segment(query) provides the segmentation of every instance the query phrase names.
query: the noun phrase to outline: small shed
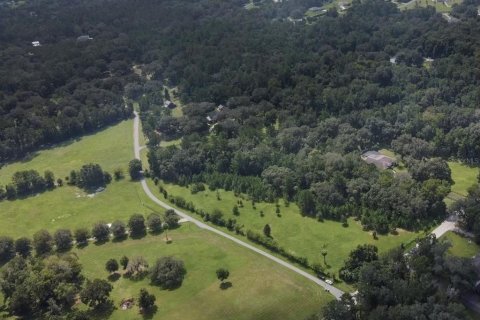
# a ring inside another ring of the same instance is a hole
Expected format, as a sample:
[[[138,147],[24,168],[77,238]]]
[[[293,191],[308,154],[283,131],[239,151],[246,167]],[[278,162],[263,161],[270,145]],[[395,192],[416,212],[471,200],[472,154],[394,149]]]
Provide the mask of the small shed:
[[[86,42],[94,39],[88,35],[82,35],[78,37],[77,37],[76,41],[79,43]]]
[[[38,41],[33,41],[32,44],[33,47],[37,47],[41,46],[40,42]]]

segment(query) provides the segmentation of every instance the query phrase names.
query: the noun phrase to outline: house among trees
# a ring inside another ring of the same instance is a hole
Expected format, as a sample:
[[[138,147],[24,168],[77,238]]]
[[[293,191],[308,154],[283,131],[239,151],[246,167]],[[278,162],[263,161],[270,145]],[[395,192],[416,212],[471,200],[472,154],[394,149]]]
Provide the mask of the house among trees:
[[[206,117],[207,121],[209,124],[213,124],[217,122],[220,115],[223,112],[227,109],[226,107],[220,104],[217,107],[214,112],[209,113]]]
[[[173,109],[177,107],[175,103],[171,102],[170,100],[166,100],[164,103],[164,107],[169,109]]]
[[[37,47],[41,46],[40,42],[38,41],[33,41],[32,44],[33,47]]]
[[[361,155],[362,160],[370,164],[374,164],[377,168],[384,170],[393,167],[395,164],[395,159],[382,154],[376,151],[369,151]]]

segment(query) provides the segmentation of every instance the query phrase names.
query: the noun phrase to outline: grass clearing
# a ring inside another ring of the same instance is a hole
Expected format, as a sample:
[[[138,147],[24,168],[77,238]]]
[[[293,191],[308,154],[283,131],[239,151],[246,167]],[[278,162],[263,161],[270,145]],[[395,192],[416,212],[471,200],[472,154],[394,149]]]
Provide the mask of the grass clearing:
[[[90,245],[83,249],[75,250],[84,268],[84,274],[90,278],[98,277],[107,278],[108,274],[105,270],[105,262],[111,258],[119,259],[124,255],[131,257],[142,255],[152,265],[156,259],[165,256],[173,256],[184,261],[187,270],[187,274],[181,287],[173,291],[162,290],[149,284],[148,278],[140,281],[134,281],[122,278],[113,283],[114,289],[111,296],[117,309],[122,298],[137,297],[140,289],[145,288],[156,296],[158,309],[153,319],[187,320],[218,319],[302,319],[319,310],[332,297],[315,284],[279,265],[231,242],[198,228],[192,224],[188,223],[168,233],[173,240],[171,244],[166,244],[163,236],[148,236],[139,240],[129,240],[115,243],[111,242],[100,246]],[[229,270],[232,287],[226,290],[221,290],[214,271],[220,267],[225,267]],[[136,306],[129,310],[115,310],[109,319],[141,319]]]
[[[409,3],[398,4],[399,9],[403,10],[408,9],[413,9],[417,7],[424,7],[431,6],[435,7],[436,11],[442,13],[447,13],[451,11],[454,4],[459,4],[463,2],[462,0],[450,0],[446,1],[426,0],[414,0],[416,1],[407,2]]]
[[[35,196],[13,201],[0,201],[0,235],[6,235],[14,237],[25,236],[30,236],[39,229],[44,228],[51,231],[61,228],[91,227],[96,221],[103,220],[110,222],[116,219],[127,220],[132,213],[148,213],[152,211],[142,204],[149,206],[153,204],[144,194],[140,184],[128,180],[128,163],[133,157],[133,136],[132,132],[133,120],[128,120],[92,135],[87,136],[63,144],[54,148],[38,151],[35,156],[28,160],[7,165],[0,170],[0,183],[7,183],[14,172],[20,170],[34,169],[43,174],[43,170],[52,170],[56,177],[64,177],[73,169],[78,169],[84,164],[90,162],[99,163],[103,169],[112,173],[115,168],[124,168],[125,179],[111,182],[104,191],[89,198],[83,191],[75,187],[65,185]]]
[[[244,205],[240,210],[240,215],[236,218],[232,212],[232,208],[241,198],[235,197],[234,193],[223,190],[218,190],[221,200],[217,200],[217,192],[207,190],[193,195],[188,188],[170,184],[162,184],[169,194],[182,196],[188,201],[192,201],[196,207],[211,212],[215,209],[219,209],[223,212],[226,219],[233,218],[241,225],[245,225],[245,230],[250,229],[262,234],[265,224],[270,224],[273,237],[281,246],[298,255],[306,257],[313,263],[323,263],[323,258],[320,251],[325,247],[328,253],[326,259],[329,267],[326,271],[338,273],[349,253],[358,245],[368,243],[374,244],[378,247],[380,252],[385,252],[403,243],[407,243],[415,239],[419,234],[400,230],[398,235],[379,236],[379,240],[374,240],[372,235],[368,232],[363,231],[359,222],[349,219],[349,226],[345,228],[340,222],[326,220],[323,222],[319,222],[312,218],[302,217],[296,204],[291,203],[286,207],[284,201],[279,201],[281,217],[277,217],[275,204],[262,202],[255,204],[256,210],[246,198],[242,200]],[[149,181],[151,190],[162,198],[153,182]],[[263,210],[264,216],[259,213]]]
[[[464,197],[468,195],[468,189],[477,183],[477,177],[479,173],[479,168],[477,167],[468,166],[457,161],[449,161],[448,164],[451,170],[452,181],[456,182],[452,185],[452,192]]]
[[[456,233],[449,230],[442,238],[446,239],[450,241],[452,245],[448,251],[452,255],[465,258],[471,258],[475,256],[480,253],[480,246],[475,243],[474,241]]]

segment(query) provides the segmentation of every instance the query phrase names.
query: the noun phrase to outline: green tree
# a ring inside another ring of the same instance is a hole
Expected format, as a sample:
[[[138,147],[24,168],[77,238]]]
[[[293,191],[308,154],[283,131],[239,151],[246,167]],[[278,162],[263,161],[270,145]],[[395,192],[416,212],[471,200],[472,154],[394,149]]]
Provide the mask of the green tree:
[[[55,186],[55,177],[52,171],[47,170],[47,171],[44,172],[44,176],[45,184],[47,189],[53,189]]]
[[[15,254],[15,248],[14,241],[11,237],[1,236],[0,237],[0,262],[6,262],[13,258]]]
[[[269,224],[266,224],[263,229],[263,232],[265,236],[270,238],[271,236],[271,228]]]
[[[329,252],[325,249],[324,248],[321,252],[322,255],[324,260],[324,264],[327,265],[326,261],[326,257],[328,253]]]
[[[142,288],[140,291],[138,300],[139,308],[140,308],[142,312],[147,312],[154,306],[156,299],[154,295],[149,293],[146,289]]]
[[[129,258],[126,256],[122,256],[122,258],[120,259],[120,263],[122,266],[124,271],[126,269],[129,262]]]
[[[140,237],[145,235],[146,231],[145,220],[142,214],[133,214],[129,219],[128,223],[128,227],[130,232],[130,236],[133,237]]]
[[[165,223],[167,223],[169,228],[169,229],[173,229],[179,226],[179,217],[175,212],[174,210],[170,209],[169,209],[165,211]]]
[[[240,213],[239,209],[237,205],[234,205],[234,206],[232,210],[233,215],[238,216],[240,215]]]
[[[223,283],[227,278],[228,280],[229,275],[229,271],[225,268],[220,268],[216,270],[216,275],[219,280]]]
[[[33,239],[33,246],[35,250],[37,255],[42,255],[51,252],[53,245],[53,239],[49,232],[46,230],[39,230],[34,234]]]
[[[23,237],[21,237],[15,241],[15,252],[22,257],[27,257],[31,255],[32,247],[32,242],[29,238]]]
[[[110,273],[114,273],[114,272],[118,271],[119,267],[117,260],[112,258],[107,261],[105,266],[106,270]]]
[[[297,201],[299,206],[302,213],[302,214],[309,215],[314,215],[315,213],[316,208],[315,203],[312,192],[308,190],[303,190],[299,192]]]
[[[77,245],[81,245],[80,246],[88,244],[88,240],[90,236],[90,232],[85,228],[79,228],[74,231],[74,237],[77,244]]]
[[[64,251],[68,250],[72,247],[73,243],[73,237],[71,231],[67,229],[59,229],[54,233],[53,238],[57,251]]]
[[[120,240],[125,238],[126,236],[126,228],[125,223],[121,222],[123,221],[115,220],[111,225],[110,229],[115,240]]]
[[[151,233],[158,233],[162,231],[162,223],[160,215],[152,212],[152,213],[149,214],[147,218],[147,226]]]
[[[138,159],[134,159],[129,162],[129,174],[132,180],[137,180],[141,178],[142,164],[140,160]]]
[[[109,300],[110,293],[113,288],[111,284],[105,280],[101,279],[94,279],[93,281],[87,280],[85,287],[80,293],[80,298],[82,302],[90,307],[96,308],[107,303]]]
[[[91,232],[92,236],[96,239],[97,242],[104,242],[109,240],[110,229],[108,225],[104,222],[97,222],[93,227]]]
[[[182,284],[186,271],[183,261],[176,259],[172,257],[164,257],[157,260],[150,270],[150,277],[152,284],[157,285],[164,289],[173,289],[178,287]]]

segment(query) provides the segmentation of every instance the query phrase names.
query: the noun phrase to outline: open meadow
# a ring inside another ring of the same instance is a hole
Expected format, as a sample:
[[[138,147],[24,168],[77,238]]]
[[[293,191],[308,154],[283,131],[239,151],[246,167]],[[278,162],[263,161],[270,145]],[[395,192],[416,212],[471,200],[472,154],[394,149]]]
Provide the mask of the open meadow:
[[[214,209],[222,210],[225,219],[232,218],[236,219],[238,224],[243,225],[245,230],[249,229],[261,234],[266,223],[270,225],[272,237],[284,248],[297,255],[307,257],[310,263],[324,263],[321,251],[325,249],[327,253],[326,259],[327,265],[326,271],[338,273],[349,253],[358,245],[368,243],[376,245],[380,252],[385,252],[403,243],[407,244],[417,238],[420,234],[399,230],[399,235],[378,235],[378,241],[374,239],[371,233],[363,231],[360,223],[352,219],[348,219],[348,227],[343,227],[340,222],[325,220],[323,223],[308,217],[302,217],[296,204],[290,203],[287,207],[283,201],[279,201],[280,209],[280,216],[277,215],[275,203],[257,202],[254,209],[250,201],[235,196],[233,192],[217,190],[221,200],[217,200],[217,191],[208,190],[194,194],[187,188],[171,184],[161,184],[170,195],[182,196],[188,201],[192,201],[196,207],[211,213]],[[238,200],[242,200],[244,207],[239,209],[240,215],[235,217],[231,211]],[[149,180],[150,189],[162,199],[157,187]]]
[[[118,168],[123,168],[125,178],[119,181],[112,181],[102,193],[88,195],[79,188],[65,185],[38,195],[18,200],[0,202],[0,235],[6,235],[15,237],[28,236],[43,228],[53,231],[59,228],[66,228],[89,227],[97,221],[102,220],[110,222],[116,219],[126,220],[134,213],[150,213],[148,207],[151,203],[144,194],[139,183],[131,182],[128,176],[128,163],[133,157],[132,145],[133,141],[132,131],[133,121],[128,120],[93,134],[64,143],[58,146],[36,152],[30,159],[10,164],[0,169],[0,183],[4,184],[9,182],[11,177],[15,171],[32,169],[37,170],[41,175],[46,170],[52,170],[56,177],[65,178],[73,168],[77,170],[84,164],[92,162],[100,164],[103,169],[111,173]]]
[[[97,246],[92,244],[85,248],[75,250],[84,268],[84,275],[89,278],[107,278],[109,274],[105,270],[105,262],[111,258],[119,259],[124,255],[130,257],[143,256],[151,266],[159,257],[172,256],[184,261],[187,273],[181,287],[174,290],[163,290],[149,284],[149,278],[133,281],[122,277],[113,283],[114,288],[111,296],[117,308],[108,319],[141,319],[138,307],[122,311],[119,306],[121,300],[127,298],[136,298],[141,288],[145,288],[156,296],[158,310],[152,319],[193,320],[230,319],[234,320],[249,319],[302,319],[319,310],[332,297],[315,284],[279,265],[231,242],[205,231],[198,229],[194,224],[186,223],[179,228],[168,233],[172,241],[169,245],[164,240],[164,235],[150,236],[137,240],[126,240],[122,242],[112,242]],[[230,272],[231,287],[225,290],[220,289],[215,270],[221,267],[227,268]]]

